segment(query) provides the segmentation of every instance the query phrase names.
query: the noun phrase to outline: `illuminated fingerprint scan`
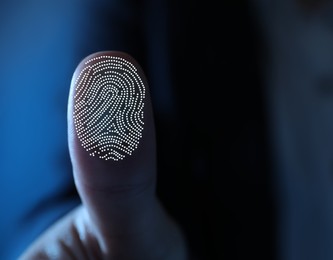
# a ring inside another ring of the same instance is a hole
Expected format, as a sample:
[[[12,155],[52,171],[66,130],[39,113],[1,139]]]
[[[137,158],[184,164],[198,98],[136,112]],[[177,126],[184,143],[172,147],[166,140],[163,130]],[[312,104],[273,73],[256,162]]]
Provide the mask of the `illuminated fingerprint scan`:
[[[93,58],[85,62],[85,65],[75,81],[74,111],[73,113],[75,128],[79,139],[82,145],[91,156],[95,156],[105,160],[121,160],[132,153],[138,146],[141,138],[144,125],[143,114],[145,95],[145,87],[136,67],[131,63],[123,58],[103,55]]]

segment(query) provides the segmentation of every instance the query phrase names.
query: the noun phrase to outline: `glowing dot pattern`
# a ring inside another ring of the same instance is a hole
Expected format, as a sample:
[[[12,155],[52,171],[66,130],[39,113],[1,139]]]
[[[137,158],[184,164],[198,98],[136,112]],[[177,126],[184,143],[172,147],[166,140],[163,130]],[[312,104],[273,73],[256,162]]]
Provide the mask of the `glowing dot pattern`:
[[[75,80],[75,89],[73,119],[77,135],[83,146],[90,156],[96,156],[102,159],[107,160],[112,159],[116,161],[124,159],[126,155],[130,155],[138,146],[141,138],[144,125],[144,112],[145,87],[136,67],[128,61],[120,57],[106,56],[98,56],[85,62],[85,66]]]

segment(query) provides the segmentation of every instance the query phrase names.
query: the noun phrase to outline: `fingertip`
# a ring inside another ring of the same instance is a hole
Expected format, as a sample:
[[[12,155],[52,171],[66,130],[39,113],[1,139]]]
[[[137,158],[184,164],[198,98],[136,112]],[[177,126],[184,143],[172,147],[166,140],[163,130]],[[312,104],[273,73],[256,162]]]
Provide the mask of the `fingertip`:
[[[156,168],[155,133],[153,116],[147,80],[139,63],[129,54],[117,51],[104,51],[94,53],[83,59],[78,65],[73,75],[68,103],[68,140],[74,175],[78,188],[83,185],[100,190],[123,190],[124,188],[154,182],[156,177]]]

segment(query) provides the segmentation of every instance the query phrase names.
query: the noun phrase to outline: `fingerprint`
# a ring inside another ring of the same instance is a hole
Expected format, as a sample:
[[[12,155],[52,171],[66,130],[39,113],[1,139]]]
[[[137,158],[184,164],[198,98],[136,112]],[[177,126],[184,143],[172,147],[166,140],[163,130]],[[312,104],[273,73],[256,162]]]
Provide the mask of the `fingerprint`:
[[[98,56],[85,62],[85,66],[80,73],[75,82],[74,110],[73,115],[75,128],[79,139],[82,145],[90,156],[96,156],[104,160],[108,160],[112,159],[116,161],[124,159],[126,155],[130,155],[138,146],[141,138],[144,125],[143,116],[145,94],[145,87],[136,67],[131,63],[123,58],[110,56]]]

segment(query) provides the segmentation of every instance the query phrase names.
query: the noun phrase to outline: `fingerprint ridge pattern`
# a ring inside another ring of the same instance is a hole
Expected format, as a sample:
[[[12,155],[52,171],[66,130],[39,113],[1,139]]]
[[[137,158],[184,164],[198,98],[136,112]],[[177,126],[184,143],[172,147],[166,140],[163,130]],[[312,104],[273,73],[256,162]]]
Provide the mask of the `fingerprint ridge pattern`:
[[[145,87],[136,67],[129,61],[120,57],[106,55],[103,55],[87,60],[84,67],[75,80],[74,108],[73,115],[74,123],[77,135],[82,145],[89,154],[91,156],[107,160],[111,159],[116,161],[124,159],[127,155],[131,155],[138,146],[141,138],[144,125],[144,113]]]

